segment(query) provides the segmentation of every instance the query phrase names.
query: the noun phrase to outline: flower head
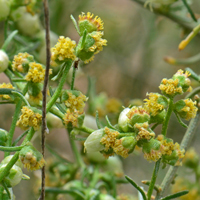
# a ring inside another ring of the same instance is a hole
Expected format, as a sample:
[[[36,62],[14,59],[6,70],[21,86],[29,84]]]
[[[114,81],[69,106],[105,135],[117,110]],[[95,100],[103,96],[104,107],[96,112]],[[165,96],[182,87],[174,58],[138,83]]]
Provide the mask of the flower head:
[[[36,170],[43,167],[45,163],[44,159],[42,155],[36,148],[31,145],[27,145],[29,146],[25,146],[20,152],[19,157],[25,168],[32,170]]]
[[[144,122],[146,123],[136,123],[134,126],[135,132],[136,130],[137,135],[136,139],[139,140],[146,139],[144,140],[149,140],[154,137],[155,137],[155,133],[149,128],[149,126],[148,122]]]
[[[23,108],[22,106],[21,113],[22,113],[18,121],[17,122],[17,126],[21,127],[23,129],[27,129],[28,127],[32,127],[36,130],[38,130],[40,127],[42,119],[41,111],[35,108],[30,108],[26,106],[24,106]]]
[[[183,164],[188,167],[193,169],[197,169],[199,162],[200,158],[199,160],[199,156],[198,154],[195,150],[194,148],[191,148],[187,150],[184,158],[183,159]]]
[[[34,82],[35,83],[39,83],[43,81],[44,79],[45,73],[45,69],[41,66],[43,65],[33,62],[29,64],[30,68],[29,69],[28,74],[27,74],[25,79],[28,81]]]
[[[104,24],[100,17],[97,16],[93,18],[94,14],[93,14],[89,12],[87,12],[87,16],[83,11],[81,15],[79,15],[79,19],[78,24],[79,22],[79,27],[81,35],[83,35],[83,33],[85,29],[90,33],[94,31],[102,31],[104,29],[103,24]]]
[[[52,48],[51,49],[52,54],[51,59],[53,61],[60,63],[64,62],[69,59],[74,60],[76,59],[75,50],[76,46],[76,42],[71,40],[71,39],[67,37],[65,38],[64,36],[60,36],[56,45]]]
[[[145,99],[143,100],[147,102],[143,103],[145,104],[145,107],[152,116],[156,116],[158,114],[167,106],[167,102],[166,98],[161,95],[157,93],[151,93],[146,95],[150,96],[149,97],[149,99]]]
[[[179,80],[178,79],[172,80],[174,79],[163,79],[161,82],[160,87],[159,85],[159,89],[164,93],[162,94],[166,94],[168,96],[174,96],[178,94],[182,94],[183,92],[182,88],[179,84]]]
[[[72,123],[73,128],[74,127],[78,127],[80,123],[83,123],[83,118],[82,120],[83,116],[83,112],[77,111],[72,111],[69,109],[68,108],[64,116],[63,121],[64,119],[64,124],[67,125],[70,123]]]
[[[130,124],[134,126],[135,123],[141,123],[148,122],[150,118],[148,111],[144,108],[143,107],[139,107],[133,106],[127,114],[127,116],[130,120]]]
[[[0,88],[3,88],[14,89],[14,88],[11,83],[5,84],[7,83],[2,83],[4,84],[0,84]],[[7,99],[5,100],[10,99],[10,96],[8,95],[0,95],[0,98]]]
[[[71,110],[69,111],[74,111],[76,110],[82,112],[83,112],[83,110],[85,106],[85,102],[86,102],[88,98],[80,92],[76,92],[72,91],[73,92],[67,91],[67,96],[68,96],[66,101],[65,102],[66,107],[67,107]]]
[[[184,100],[180,100],[175,103],[175,109],[176,111],[180,116],[181,117],[187,120],[191,120],[190,119],[195,117],[198,109],[195,105],[196,105],[196,102],[194,102],[190,99],[186,99]]]
[[[113,131],[110,129],[106,127],[105,126],[104,132],[105,134],[102,138],[100,142],[100,143],[105,145],[105,149],[103,150],[108,151],[110,147],[113,148],[115,144],[116,138],[119,134],[119,132],[115,131]]]
[[[12,67],[15,72],[15,70],[23,73],[24,73],[28,71],[29,67],[29,63],[34,61],[33,58],[34,57],[27,53],[20,53],[17,55],[15,55],[12,63]]]

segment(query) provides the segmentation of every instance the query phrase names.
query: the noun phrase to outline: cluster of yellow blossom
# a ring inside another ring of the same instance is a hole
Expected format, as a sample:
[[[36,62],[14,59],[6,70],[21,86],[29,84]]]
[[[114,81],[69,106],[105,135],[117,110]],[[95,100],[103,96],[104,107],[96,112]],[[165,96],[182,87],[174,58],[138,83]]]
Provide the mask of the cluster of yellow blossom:
[[[43,81],[44,79],[45,73],[45,69],[41,66],[43,65],[33,62],[29,64],[30,67],[28,72],[25,78],[28,82],[29,81],[36,83],[39,83]]]
[[[54,46],[56,47],[51,48],[52,56],[51,55],[51,60],[56,62],[57,61],[63,62],[64,61],[67,59],[75,60],[76,58],[75,52],[76,42],[71,40],[71,39],[67,37],[65,38],[64,36],[60,36],[56,45]]]
[[[83,112],[77,111],[70,111],[70,109],[67,109],[67,110],[64,116],[63,121],[64,119],[64,124],[67,125],[70,123],[72,123],[73,127],[78,127],[78,117],[83,114]]]
[[[152,131],[150,131],[148,130],[149,126],[148,122],[144,122],[146,123],[140,123],[142,124],[138,123],[137,122],[134,126],[137,130],[138,128],[138,133],[136,137],[136,140],[147,139],[145,140],[150,140],[150,139],[155,137],[155,133]]]
[[[70,110],[71,111],[77,111],[75,110],[82,112],[83,112],[84,106],[85,108],[85,102],[86,102],[88,98],[84,95],[82,93],[78,96],[76,96],[72,93],[71,92],[67,92],[68,96],[68,98],[65,102],[66,108],[67,106]]]
[[[5,84],[7,83],[2,83],[1,85],[0,83],[0,88],[3,88],[14,89],[14,88],[11,83]],[[10,96],[8,95],[0,95],[0,98],[6,99],[6,100],[10,99]]]
[[[29,108],[25,106],[23,108],[22,106],[21,113],[22,113],[18,121],[17,122],[17,126],[18,126],[23,129],[27,129],[28,127],[32,127],[36,130],[38,130],[40,127],[42,119],[42,115],[38,113],[36,113],[32,110]]]
[[[44,166],[45,162],[44,158],[40,159],[42,160],[37,161],[37,158],[30,152],[31,153],[27,153],[25,157],[21,156],[20,155],[20,159],[26,169],[27,168],[29,170],[36,170],[42,168]]]
[[[160,95],[156,93],[151,93],[146,95],[150,96],[149,97],[149,99],[145,99],[143,100],[147,102],[144,103],[145,106],[145,108],[150,114],[151,112],[152,116],[156,116],[158,114],[164,109],[164,105],[163,105],[159,103],[158,104],[158,99]]]
[[[104,132],[105,133],[104,137],[101,138],[100,143],[104,145],[105,145],[104,153],[103,155],[107,158],[114,155],[114,153],[115,152],[117,154],[125,158],[129,156],[128,155],[129,149],[127,149],[122,145],[122,141],[121,139],[117,139],[117,137],[119,134],[119,132],[108,129],[110,128],[105,127]],[[111,148],[114,151],[113,153],[107,153]]]
[[[88,11],[86,16],[84,12],[82,12],[80,16],[79,14],[79,22],[85,20],[87,20],[91,22],[97,29],[97,31],[102,31],[104,29],[103,24],[104,24],[100,17],[97,16],[93,19],[94,14],[93,14],[89,12]]]
[[[24,67],[24,65],[28,65],[30,61],[26,58],[31,57],[32,57],[31,55],[25,52],[26,53],[20,53],[17,55],[15,55],[12,63],[12,67],[14,71],[15,71],[15,70],[23,73],[25,72]]]
[[[195,117],[196,115],[196,113],[198,109],[195,105],[196,105],[196,102],[194,102],[190,99],[185,99],[184,101],[186,105],[182,108],[181,112],[182,111],[186,112],[186,116],[185,118],[186,120],[190,120],[190,119]]]
[[[181,94],[183,93],[182,87],[180,86],[179,85],[179,80],[177,79],[173,80],[173,79],[166,80],[168,79],[163,79],[160,86],[159,85],[159,89],[168,95],[172,95]]]

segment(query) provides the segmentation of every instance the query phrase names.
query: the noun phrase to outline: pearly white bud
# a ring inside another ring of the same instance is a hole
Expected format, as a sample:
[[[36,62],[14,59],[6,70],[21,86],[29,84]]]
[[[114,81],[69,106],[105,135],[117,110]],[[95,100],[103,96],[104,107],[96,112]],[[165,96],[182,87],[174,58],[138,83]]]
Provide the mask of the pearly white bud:
[[[0,50],[0,73],[6,70],[8,66],[9,62],[9,59],[6,53],[2,50]]]

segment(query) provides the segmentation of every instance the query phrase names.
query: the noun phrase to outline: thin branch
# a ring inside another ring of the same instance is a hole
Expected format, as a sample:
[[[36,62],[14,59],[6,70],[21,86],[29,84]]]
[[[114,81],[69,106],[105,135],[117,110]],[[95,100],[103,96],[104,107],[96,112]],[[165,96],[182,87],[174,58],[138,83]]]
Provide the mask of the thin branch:
[[[46,41],[46,68],[45,75],[44,84],[42,92],[43,96],[42,107],[42,132],[41,130],[42,138],[42,152],[43,158],[45,155],[45,135],[48,131],[46,119],[46,105],[47,99],[46,101],[47,92],[47,88],[49,75],[50,63],[50,56],[51,58],[50,49],[50,28],[49,17],[48,0],[43,0],[44,13],[45,17],[45,23]],[[45,198],[45,165],[42,169],[42,178],[41,189],[41,193],[40,195],[39,200],[44,200]]]
[[[174,14],[174,12],[167,11],[169,12],[167,12],[163,10],[157,8],[153,8],[153,13],[164,16],[169,19],[178,24],[184,28],[189,30],[191,30],[189,31],[194,30],[192,29],[199,24],[196,23],[192,20],[178,15]],[[146,0],[131,0],[139,4],[144,7],[145,1]],[[149,10],[150,10],[147,6],[146,8]],[[200,33],[197,34],[200,36]]]

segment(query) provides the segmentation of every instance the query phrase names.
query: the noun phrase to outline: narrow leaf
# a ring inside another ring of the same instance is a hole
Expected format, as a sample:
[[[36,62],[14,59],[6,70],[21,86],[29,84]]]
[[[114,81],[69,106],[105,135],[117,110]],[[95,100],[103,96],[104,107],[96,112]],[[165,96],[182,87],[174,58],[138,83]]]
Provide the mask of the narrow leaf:
[[[138,190],[141,194],[143,198],[143,200],[146,200],[147,199],[145,194],[143,190],[129,177],[127,176],[124,177]]]
[[[184,191],[183,191],[170,195],[163,198],[160,200],[169,200],[174,199],[187,194],[190,192],[186,190]]]
[[[197,20],[192,10],[189,6],[186,0],[182,0],[183,3],[186,7],[192,18],[196,23],[197,21]]]

